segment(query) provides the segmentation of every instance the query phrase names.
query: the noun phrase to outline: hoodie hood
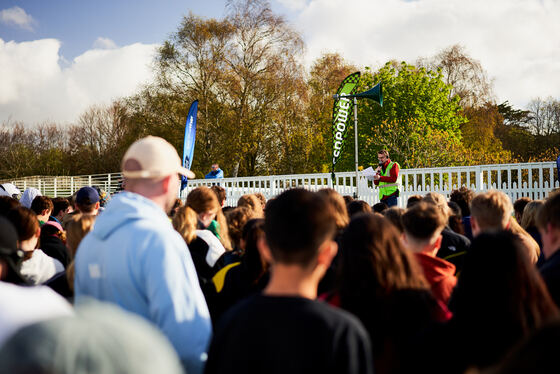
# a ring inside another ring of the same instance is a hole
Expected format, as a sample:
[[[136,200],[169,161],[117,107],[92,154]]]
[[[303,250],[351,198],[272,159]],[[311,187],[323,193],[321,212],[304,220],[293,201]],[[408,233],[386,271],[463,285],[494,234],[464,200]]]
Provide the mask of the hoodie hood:
[[[138,194],[129,192],[121,192],[110,200],[103,212],[96,220],[92,234],[101,240],[107,239],[113,231],[127,224],[137,220],[143,220],[145,219],[156,222],[161,221],[170,224],[166,214],[160,207],[150,200]]]
[[[41,192],[38,189],[30,187],[25,190],[20,200],[20,204],[25,207],[27,208],[31,208],[32,201],[33,201],[36,196],[41,196]]]
[[[443,259],[437,257],[433,257],[429,255],[420,252],[415,254],[416,258],[422,267],[424,271],[425,276],[430,283],[435,283],[439,282],[448,277],[453,277],[456,269],[455,265]]]

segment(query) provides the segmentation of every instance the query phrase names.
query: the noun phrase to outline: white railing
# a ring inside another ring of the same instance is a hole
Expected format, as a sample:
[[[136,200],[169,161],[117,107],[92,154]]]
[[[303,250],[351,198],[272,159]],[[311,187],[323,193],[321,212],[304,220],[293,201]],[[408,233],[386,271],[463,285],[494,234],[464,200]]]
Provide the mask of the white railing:
[[[514,201],[520,197],[527,196],[533,199],[544,199],[549,191],[560,186],[554,161],[534,163],[504,164],[456,167],[413,169],[402,169],[400,175],[402,185],[398,206],[405,206],[409,196],[417,194],[422,195],[431,191],[441,193],[447,197],[452,190],[465,186],[477,192],[492,189],[502,190]],[[248,193],[262,192],[266,198],[274,197],[286,189],[298,187],[314,190],[329,187],[333,188],[343,195],[356,195],[356,178],[354,172],[336,173],[334,184],[329,173],[266,176],[214,179],[198,179],[189,181],[187,188],[180,195],[184,199],[190,190],[199,186],[210,186],[217,183],[226,189],[227,198],[226,205],[235,206],[239,197]],[[30,177],[14,180],[1,181],[14,183],[17,187],[23,190],[29,187],[36,187],[45,195],[53,197],[60,196],[69,196],[82,187],[96,185],[102,189],[111,193],[116,192],[123,177],[120,173],[65,177]],[[358,181],[358,197],[373,205],[378,202],[378,192],[366,178],[360,177]]]

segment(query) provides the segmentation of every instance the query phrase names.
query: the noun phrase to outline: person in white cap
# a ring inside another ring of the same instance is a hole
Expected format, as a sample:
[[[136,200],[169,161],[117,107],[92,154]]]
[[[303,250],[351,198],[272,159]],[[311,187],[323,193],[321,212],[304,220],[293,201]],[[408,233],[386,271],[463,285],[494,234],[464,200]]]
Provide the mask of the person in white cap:
[[[13,197],[13,198],[17,198],[21,193],[21,192],[14,184],[10,183],[5,183],[0,185],[0,196],[4,194],[2,193],[5,192],[7,197],[8,196]]]
[[[211,335],[211,323],[207,306],[199,284],[193,262],[184,240],[173,228],[166,214],[172,207],[177,196],[180,183],[179,174],[192,178],[194,174],[181,166],[180,159],[174,147],[162,138],[150,136],[134,142],[123,156],[122,170],[126,183],[125,191],[119,194],[108,203],[103,214],[99,216],[92,231],[83,239],[78,248],[75,260],[75,302],[79,303],[89,297],[116,304],[124,309],[137,314],[154,323],[167,337],[179,355],[188,373],[203,373],[206,357],[206,352]]]

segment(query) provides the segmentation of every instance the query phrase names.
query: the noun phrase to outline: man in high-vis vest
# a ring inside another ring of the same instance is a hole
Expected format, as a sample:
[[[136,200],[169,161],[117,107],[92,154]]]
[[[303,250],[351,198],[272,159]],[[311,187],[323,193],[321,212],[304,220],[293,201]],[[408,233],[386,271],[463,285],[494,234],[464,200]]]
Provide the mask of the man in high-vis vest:
[[[396,206],[398,197],[400,192],[399,190],[400,186],[399,173],[400,167],[398,163],[390,160],[388,151],[384,150],[380,150],[378,153],[378,157],[379,165],[376,169],[377,173],[374,177],[374,183],[379,189],[379,197],[380,201],[385,203],[389,207]]]

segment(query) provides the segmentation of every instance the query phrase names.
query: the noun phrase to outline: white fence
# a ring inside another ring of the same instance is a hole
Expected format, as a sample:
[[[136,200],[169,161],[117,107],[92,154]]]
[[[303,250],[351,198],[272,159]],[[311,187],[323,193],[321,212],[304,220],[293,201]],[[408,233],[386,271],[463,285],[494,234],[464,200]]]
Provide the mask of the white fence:
[[[560,187],[555,162],[540,162],[536,163],[502,164],[460,167],[413,169],[402,169],[400,175],[402,185],[398,206],[405,206],[409,195],[422,194],[432,191],[448,196],[453,189],[464,186],[478,192],[490,189],[497,189],[503,191],[514,201],[520,197],[527,196],[533,199],[544,199],[550,190]],[[262,192],[267,198],[274,197],[286,189],[298,187],[314,190],[331,187],[344,195],[355,195],[357,191],[355,172],[342,172],[336,174],[334,184],[329,173],[313,174],[283,175],[214,179],[207,180],[203,179],[191,180],[180,196],[184,199],[189,191],[199,186],[218,184],[226,189],[227,197],[226,205],[235,206],[239,197],[248,193]],[[5,180],[1,183],[10,182],[23,190],[29,187],[36,187],[45,195],[53,197],[60,196],[69,196],[82,187],[96,185],[102,189],[114,193],[119,187],[122,177],[120,173],[65,177],[29,177],[16,180]],[[372,205],[378,201],[378,190],[372,187],[372,182],[360,177],[358,181],[358,197]]]

